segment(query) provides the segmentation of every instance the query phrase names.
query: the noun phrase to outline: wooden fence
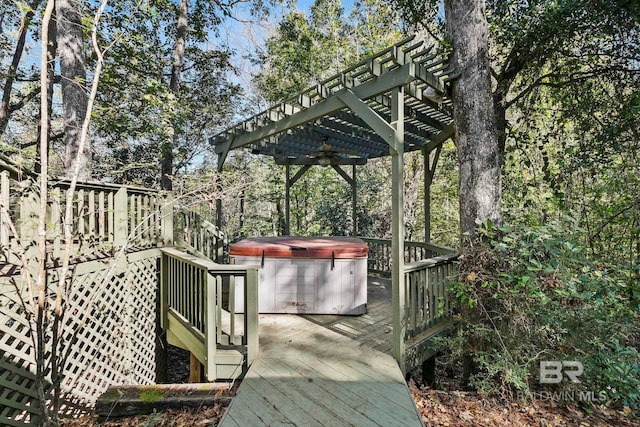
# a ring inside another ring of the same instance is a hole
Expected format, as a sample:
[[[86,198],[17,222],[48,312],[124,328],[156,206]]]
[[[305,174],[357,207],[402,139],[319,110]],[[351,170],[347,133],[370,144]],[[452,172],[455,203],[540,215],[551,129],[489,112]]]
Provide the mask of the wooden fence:
[[[80,256],[108,252],[123,246],[139,249],[160,246],[173,240],[173,214],[171,205],[161,191],[99,183],[78,183],[72,196],[71,216],[67,219],[71,224],[71,257],[76,258]],[[40,209],[39,197],[33,180],[28,179],[20,181],[12,179],[10,171],[4,170],[0,172],[0,243],[4,259],[9,263],[19,264],[18,253],[31,247],[37,239],[38,213]],[[49,190],[46,228],[49,262],[60,258],[65,245],[64,226],[69,181],[62,180],[50,183]]]
[[[61,385],[63,402],[62,412],[69,415],[81,413],[92,407],[97,397],[113,384],[154,384],[156,377],[156,360],[157,276],[160,253],[157,248],[122,255],[120,262],[112,263],[113,258],[76,263],[73,268],[59,354],[66,355],[61,367],[65,375]],[[24,306],[24,291],[19,276],[0,278],[0,392],[0,425],[17,426],[36,424],[40,410],[37,406],[35,375],[36,359],[28,305]],[[49,268],[48,273],[51,293],[56,291],[55,282],[60,269]]]
[[[92,407],[97,397],[111,384],[152,384],[156,378],[156,332],[158,305],[160,252],[158,248],[173,241],[172,206],[160,191],[97,183],[79,183],[72,196],[72,213],[68,220],[72,227],[70,284],[65,291],[66,306],[58,354],[64,356],[61,367],[64,376],[61,383],[64,414],[74,414]],[[0,308],[0,425],[17,426],[36,424],[41,410],[37,405],[35,377],[36,367],[34,314],[30,304],[26,281],[29,275],[34,279],[35,247],[40,202],[35,180],[5,162],[0,162]],[[50,183],[47,198],[47,281],[50,296],[56,294],[60,274],[59,262],[66,244],[63,234],[66,195],[71,182],[63,180]],[[43,362],[47,367],[51,360],[47,357]],[[49,369],[46,378],[50,385],[51,379]]]

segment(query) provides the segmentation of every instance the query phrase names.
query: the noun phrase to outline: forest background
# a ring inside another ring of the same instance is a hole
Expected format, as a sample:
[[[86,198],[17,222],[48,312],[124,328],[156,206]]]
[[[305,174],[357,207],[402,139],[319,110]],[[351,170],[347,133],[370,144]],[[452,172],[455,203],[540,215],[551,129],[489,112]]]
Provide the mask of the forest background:
[[[479,223],[481,241],[464,255],[461,275],[453,290],[465,306],[465,325],[448,345],[456,355],[472,355],[467,379],[474,387],[500,394],[535,390],[537,379],[532,373],[541,356],[553,360],[580,360],[585,365],[584,388],[605,393],[606,403],[638,407],[640,384],[638,313],[640,297],[640,38],[639,25],[640,7],[634,0],[486,1],[493,97],[502,163],[502,224]],[[98,35],[105,52],[101,76],[89,74],[97,59],[89,45],[91,18],[99,3],[94,1],[57,0],[49,46],[50,174],[63,177],[72,168],[91,81],[100,79],[92,116],[90,144],[83,151],[82,178],[102,181],[165,188],[192,195],[195,188],[204,215],[212,215],[213,199],[223,198],[223,227],[232,239],[281,233],[283,226],[284,171],[267,159],[241,152],[228,159],[225,172],[219,175],[208,139],[237,121],[326,77],[414,32],[438,46],[441,55],[451,54],[451,39],[446,36],[442,5],[430,2],[365,0],[352,2],[347,10],[338,0],[317,0],[303,13],[294,4],[230,1],[113,0],[104,11]],[[40,114],[39,24],[45,1],[3,1],[0,5],[0,83],[3,95],[0,111],[0,150],[27,171],[37,170]],[[292,190],[292,235],[346,235],[352,229],[348,186],[329,168],[312,168]],[[445,144],[432,187],[432,241],[457,248],[460,240],[458,178],[459,163],[454,142]],[[385,159],[371,161],[359,171],[357,224],[362,236],[390,238],[390,163]],[[405,222],[407,240],[423,240],[423,195],[419,187],[424,167],[422,156],[409,154],[405,158]]]

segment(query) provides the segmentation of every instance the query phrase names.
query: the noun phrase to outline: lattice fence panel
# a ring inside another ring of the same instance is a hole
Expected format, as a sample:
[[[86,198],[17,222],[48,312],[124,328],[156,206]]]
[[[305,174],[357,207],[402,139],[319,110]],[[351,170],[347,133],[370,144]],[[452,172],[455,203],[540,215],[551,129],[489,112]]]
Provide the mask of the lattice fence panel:
[[[150,250],[127,255],[127,261],[116,265],[102,261],[92,261],[76,265],[67,305],[62,338],[62,352],[64,356],[63,413],[71,415],[85,410],[95,403],[96,398],[111,384],[152,384],[155,380],[155,346],[156,304],[158,280],[159,250]],[[0,361],[0,425],[23,425],[30,420],[31,405],[35,400],[33,345],[29,337],[28,326],[18,300],[18,292],[4,292],[10,285],[2,285],[3,292],[0,297],[2,305],[0,349],[5,356]],[[50,283],[56,283],[56,272],[50,272]],[[112,267],[114,273],[107,276],[107,272]]]
[[[0,283],[0,421],[0,425],[21,425],[31,420],[31,414],[38,413],[38,409],[32,404],[36,401],[35,380],[35,361],[33,345],[29,332],[29,325],[25,311],[20,301],[18,290],[8,280]]]

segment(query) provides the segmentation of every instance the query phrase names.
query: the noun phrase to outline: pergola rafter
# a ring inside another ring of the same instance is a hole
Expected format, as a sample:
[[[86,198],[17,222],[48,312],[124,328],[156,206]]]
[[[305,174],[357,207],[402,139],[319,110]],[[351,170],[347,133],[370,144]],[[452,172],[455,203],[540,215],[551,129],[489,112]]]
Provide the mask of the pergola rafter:
[[[248,146],[253,152],[272,156],[285,163],[287,159],[296,159],[295,163],[308,162],[302,158],[311,158],[325,141],[337,152],[349,151],[349,155],[339,157],[370,159],[389,155],[387,140],[390,136],[390,130],[385,131],[387,138],[372,129],[371,123],[363,119],[362,114],[372,111],[388,123],[391,118],[391,88],[404,87],[405,151],[414,151],[428,145],[433,138],[447,130],[451,120],[448,110],[449,102],[445,95],[447,81],[453,77],[446,63],[434,53],[433,45],[425,48],[423,42],[410,38],[376,54],[298,94],[248,119],[213,138],[215,150],[219,157],[219,168],[223,165],[230,150]],[[358,99],[367,105],[355,108],[347,105],[348,99]],[[301,137],[301,134],[321,134],[322,138]]]
[[[430,204],[427,200],[442,144],[453,135],[453,125],[450,113],[450,101],[447,97],[448,83],[455,75],[444,60],[438,56],[432,46],[425,47],[423,42],[411,37],[386,49],[229,129],[212,139],[218,158],[218,167],[221,169],[230,151],[241,148],[250,148],[252,153],[273,156],[277,164],[286,165],[286,216],[285,235],[289,232],[289,201],[290,187],[313,165],[331,166],[351,185],[354,217],[354,236],[357,232],[355,220],[356,186],[356,166],[375,158],[390,156],[392,168],[392,258],[394,355],[404,371],[406,321],[404,317],[404,234],[403,199],[404,153],[421,150],[425,159],[425,241],[429,242]],[[302,165],[294,177],[290,177],[291,165]],[[352,165],[351,177],[342,169],[340,165]]]

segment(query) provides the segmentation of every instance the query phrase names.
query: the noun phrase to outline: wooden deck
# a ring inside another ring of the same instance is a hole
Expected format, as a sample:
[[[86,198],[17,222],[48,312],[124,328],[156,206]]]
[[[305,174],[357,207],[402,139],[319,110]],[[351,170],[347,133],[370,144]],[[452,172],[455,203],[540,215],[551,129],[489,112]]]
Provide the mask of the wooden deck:
[[[361,316],[260,315],[260,354],[249,370],[220,425],[224,427],[233,426],[262,426],[285,425],[312,426],[423,426],[397,362],[387,353],[391,346],[391,332],[390,281],[370,277],[369,282],[369,313]]]

